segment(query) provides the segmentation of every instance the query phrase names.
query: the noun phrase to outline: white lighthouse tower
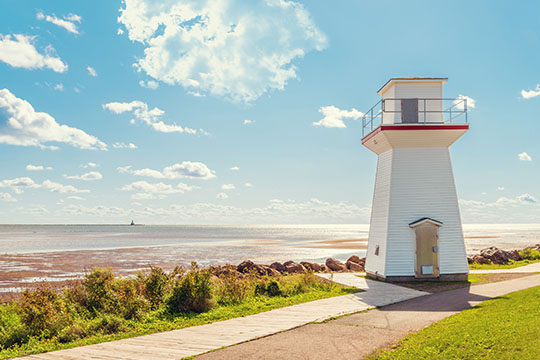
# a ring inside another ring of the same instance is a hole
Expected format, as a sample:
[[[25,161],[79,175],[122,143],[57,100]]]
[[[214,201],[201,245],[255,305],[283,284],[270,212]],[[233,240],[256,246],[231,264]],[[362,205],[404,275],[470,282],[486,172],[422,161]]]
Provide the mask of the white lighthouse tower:
[[[466,99],[443,99],[441,86],[446,82],[446,78],[407,77],[390,79],[377,93],[383,98],[364,115],[362,144],[379,156],[378,160],[365,269],[369,276],[390,281],[405,281],[417,279],[452,280],[466,280],[468,276],[468,266],[457,197],[448,147],[468,131]]]

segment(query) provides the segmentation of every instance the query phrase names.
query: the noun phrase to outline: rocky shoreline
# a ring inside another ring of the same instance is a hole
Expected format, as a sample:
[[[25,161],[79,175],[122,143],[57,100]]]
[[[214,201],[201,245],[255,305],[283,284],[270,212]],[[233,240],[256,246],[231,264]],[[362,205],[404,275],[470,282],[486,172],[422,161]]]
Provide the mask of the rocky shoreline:
[[[361,258],[353,254],[345,263],[333,258],[328,258],[325,262],[325,264],[321,264],[309,262],[295,262],[291,260],[283,263],[275,262],[269,265],[257,264],[250,260],[246,260],[238,265],[227,265],[214,267],[210,266],[210,270],[215,276],[226,275],[237,273],[240,277],[246,274],[253,274],[263,276],[276,276],[286,274],[304,273],[309,271],[316,272],[364,272],[365,258]]]
[[[479,254],[469,255],[467,258],[469,264],[490,264],[503,265],[508,264],[512,262],[524,260],[528,259],[531,253],[540,251],[540,243],[532,246],[527,247],[520,250],[515,249],[513,250],[504,250],[493,246],[480,250]]]
[[[269,265],[261,264],[257,264],[250,260],[246,260],[237,265],[211,266],[210,271],[217,276],[234,273],[240,276],[247,274],[254,274],[262,276],[275,276],[289,273],[291,274],[308,272],[308,271],[325,273],[330,272],[365,272],[365,257],[361,258],[353,254],[345,263],[333,258],[329,258],[322,264],[307,262],[296,262],[291,260],[283,263],[278,262],[274,262]],[[479,253],[467,256],[468,264],[490,264],[503,265],[518,261],[530,259],[530,254],[540,252],[540,244],[536,244],[522,249],[506,250],[501,249],[494,246],[482,249]]]

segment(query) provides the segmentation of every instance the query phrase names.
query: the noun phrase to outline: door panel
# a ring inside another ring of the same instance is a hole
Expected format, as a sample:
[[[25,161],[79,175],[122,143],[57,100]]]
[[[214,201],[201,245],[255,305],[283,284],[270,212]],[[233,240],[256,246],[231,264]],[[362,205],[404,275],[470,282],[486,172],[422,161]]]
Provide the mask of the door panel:
[[[416,277],[420,278],[439,277],[438,259],[438,226],[429,223],[425,223],[415,228],[416,256],[416,268],[415,266]]]
[[[418,123],[418,99],[401,99],[401,119],[402,123]]]

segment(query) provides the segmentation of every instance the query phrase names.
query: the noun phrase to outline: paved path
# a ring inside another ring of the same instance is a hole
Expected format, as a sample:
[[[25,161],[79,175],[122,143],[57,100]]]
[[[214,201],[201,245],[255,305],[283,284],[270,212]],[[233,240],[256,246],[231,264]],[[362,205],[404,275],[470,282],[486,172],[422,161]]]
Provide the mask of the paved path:
[[[535,263],[519,267],[510,269],[504,269],[482,270],[470,270],[471,275],[472,274],[476,274],[497,273],[533,273],[540,272],[540,262],[536,262],[538,263]]]
[[[365,291],[360,293],[342,296],[305,303],[248,316],[204,325],[99,344],[29,356],[24,359],[53,359],[57,360],[68,359],[99,359],[103,360],[136,359],[176,359],[201,354],[211,350],[244,342],[283,331],[292,329],[313,322],[318,322],[340,315],[362,311],[377,306],[381,306],[425,295],[426,293],[377,281],[367,280],[350,273],[333,274],[333,280],[340,283],[356,287]]]
[[[274,359],[278,358],[297,359],[360,359],[379,348],[391,345],[407,334],[418,331],[429,325],[446,317],[471,307],[485,300],[512,292],[540,285],[540,275],[532,275],[516,279],[500,282],[473,286],[411,299],[406,301],[365,312],[343,317],[323,323],[310,324],[292,330],[205,354],[196,358],[202,360],[231,359]]]

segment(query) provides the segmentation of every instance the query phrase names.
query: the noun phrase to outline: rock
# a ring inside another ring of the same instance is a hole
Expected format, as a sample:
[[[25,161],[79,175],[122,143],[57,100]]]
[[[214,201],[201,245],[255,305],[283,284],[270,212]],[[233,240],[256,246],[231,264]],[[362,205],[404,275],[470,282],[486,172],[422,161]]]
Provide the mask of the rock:
[[[237,266],[237,271],[243,273],[254,273],[260,275],[266,275],[267,271],[263,266],[256,264],[249,260],[246,260]]]
[[[290,273],[302,273],[306,271],[305,267],[304,266],[293,261],[288,261],[283,264],[285,267],[287,272]]]
[[[477,254],[473,255],[471,255],[467,257],[468,263],[470,264],[474,263],[481,264],[488,264],[490,263],[489,259],[486,258],[481,255]]]
[[[278,276],[282,274],[277,270],[269,266],[265,265],[261,265],[261,266],[264,270],[268,276]]]
[[[303,262],[299,263],[305,267],[305,268],[314,272],[321,272],[321,265],[315,263],[305,262]]]
[[[330,271],[326,265],[322,264],[318,265],[320,266],[320,272],[328,272]]]
[[[332,258],[328,258],[325,263],[328,268],[332,271],[346,271],[347,269],[346,265],[341,262],[337,260]]]
[[[359,264],[361,263],[361,259],[357,256],[356,255],[352,255],[347,261],[348,262],[353,262]]]
[[[503,250],[493,246],[491,247],[480,250],[480,255],[494,264],[507,264],[511,260],[521,260],[522,258],[517,250],[509,251]]]
[[[346,266],[348,270],[356,272],[363,272],[364,270],[364,265],[354,262],[350,261],[350,259],[346,262]]]
[[[271,268],[281,273],[286,272],[286,267],[282,264],[278,262],[275,262],[271,264],[270,267]]]

